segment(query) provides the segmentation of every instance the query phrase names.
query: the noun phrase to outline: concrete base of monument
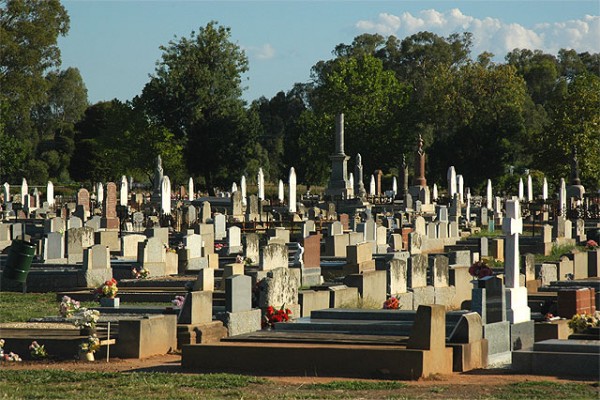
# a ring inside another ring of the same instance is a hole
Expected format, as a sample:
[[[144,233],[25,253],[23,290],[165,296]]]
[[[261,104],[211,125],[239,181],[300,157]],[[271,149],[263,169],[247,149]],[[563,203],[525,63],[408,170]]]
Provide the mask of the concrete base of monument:
[[[531,311],[527,304],[527,287],[520,287],[516,288],[505,288],[506,300],[506,319],[512,324],[530,321],[531,319]]]
[[[452,348],[445,348],[441,351],[410,349],[398,346],[331,344],[281,343],[250,343],[222,342],[217,345],[184,345],[182,351],[182,367],[209,372],[221,371],[238,372],[268,373],[314,376],[349,376],[372,377],[393,377],[403,379],[417,379],[437,374],[452,374]]]

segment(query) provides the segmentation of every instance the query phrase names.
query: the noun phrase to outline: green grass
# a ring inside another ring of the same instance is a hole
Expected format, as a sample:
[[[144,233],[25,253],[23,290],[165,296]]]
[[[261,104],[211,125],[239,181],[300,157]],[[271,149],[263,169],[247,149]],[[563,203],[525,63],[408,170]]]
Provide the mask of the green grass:
[[[135,399],[145,400],[151,398],[191,399],[204,398],[240,398],[244,395],[239,389],[245,388],[251,385],[260,385],[264,383],[264,379],[247,376],[227,374],[212,374],[198,375],[155,373],[114,373],[92,372],[74,372],[58,370],[40,370],[32,371],[0,370],[0,397],[8,399],[71,399],[75,398],[88,399]]]
[[[305,387],[308,389],[325,390],[345,390],[349,391],[370,390],[392,390],[405,388],[408,386],[406,383],[394,381],[363,381],[352,380],[348,381],[334,381],[327,383],[312,384]]]
[[[481,230],[480,232],[472,234],[468,237],[472,238],[489,237],[497,237],[502,236],[505,234],[500,230],[496,230],[492,231],[486,230]]]
[[[37,318],[47,316],[59,316],[59,301],[56,300],[56,293],[26,293],[24,294],[16,292],[0,292],[0,323],[9,322],[25,322],[32,318]],[[122,303],[123,306],[132,305],[145,305],[170,306],[170,303]],[[88,302],[81,302],[81,307],[91,308],[98,307],[99,303],[93,300]]]
[[[578,249],[581,251],[585,251],[584,247],[566,244],[561,246],[553,245],[551,251],[550,255],[535,254],[535,261],[536,263],[552,261],[559,261],[560,257],[565,254],[570,252],[574,249]]]
[[[566,383],[543,381],[529,381],[509,384],[501,387],[498,393],[494,393],[494,398],[501,399],[592,399],[598,399],[598,393],[597,386],[581,383]]]

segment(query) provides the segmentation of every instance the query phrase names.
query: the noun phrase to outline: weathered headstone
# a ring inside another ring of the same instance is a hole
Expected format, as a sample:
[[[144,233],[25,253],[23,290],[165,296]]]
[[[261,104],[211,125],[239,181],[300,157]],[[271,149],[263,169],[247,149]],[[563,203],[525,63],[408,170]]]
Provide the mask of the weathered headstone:
[[[110,230],[115,230],[119,228],[119,218],[117,217],[116,208],[117,202],[116,185],[113,181],[106,184],[106,197],[105,204],[103,210],[103,214],[101,222],[101,227]]]

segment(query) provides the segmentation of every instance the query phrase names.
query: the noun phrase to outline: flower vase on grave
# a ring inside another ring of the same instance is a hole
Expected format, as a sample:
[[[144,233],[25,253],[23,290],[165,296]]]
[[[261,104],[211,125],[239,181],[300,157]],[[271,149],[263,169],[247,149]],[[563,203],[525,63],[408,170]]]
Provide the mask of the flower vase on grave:
[[[85,359],[89,362],[91,362],[95,361],[95,357],[93,352],[86,352],[85,355]]]
[[[115,308],[119,308],[120,304],[120,298],[116,297],[112,298],[107,297],[103,297],[98,300],[100,300],[100,304],[102,307]]]

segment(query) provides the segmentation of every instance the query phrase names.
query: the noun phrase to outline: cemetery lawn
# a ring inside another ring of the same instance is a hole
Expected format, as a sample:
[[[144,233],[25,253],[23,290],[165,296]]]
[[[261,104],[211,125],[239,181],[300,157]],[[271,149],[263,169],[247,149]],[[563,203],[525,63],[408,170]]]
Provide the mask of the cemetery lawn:
[[[59,316],[59,301],[56,300],[56,293],[33,293],[5,292],[0,292],[0,323],[11,322],[25,322],[32,318],[38,318],[46,316]],[[91,302],[81,302],[81,307],[91,308],[98,306],[98,302],[93,301]],[[168,306],[168,303],[143,303],[146,305],[155,305]],[[125,305],[128,303],[121,303]]]
[[[98,399],[102,398],[142,400],[153,399],[254,399],[258,400],[293,399],[414,399],[418,398],[441,399],[598,399],[600,394],[598,382],[532,376],[514,375],[505,370],[485,370],[447,376],[439,376],[419,381],[370,380],[349,378],[303,377],[260,377],[232,374],[203,374],[181,369],[179,355],[165,355],[142,360],[113,360],[109,363],[98,361],[92,363],[72,361],[62,362],[43,361],[12,363],[0,363],[0,399]]]

